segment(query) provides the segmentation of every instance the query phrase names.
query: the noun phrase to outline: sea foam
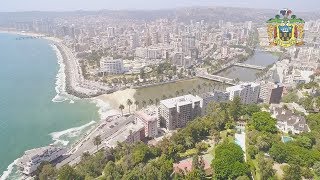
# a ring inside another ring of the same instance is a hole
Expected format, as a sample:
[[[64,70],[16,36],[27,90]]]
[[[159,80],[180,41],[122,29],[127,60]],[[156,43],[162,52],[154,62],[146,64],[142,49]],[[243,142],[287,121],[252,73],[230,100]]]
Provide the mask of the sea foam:
[[[57,61],[59,66],[59,68],[58,72],[56,76],[56,85],[55,90],[57,94],[52,100],[54,102],[61,102],[65,101],[69,99],[65,90],[66,88],[66,79],[65,68],[65,64],[64,64],[62,55],[58,48],[54,44],[50,44],[50,45],[55,52],[57,57]]]
[[[118,112],[120,111],[118,111],[114,109],[112,109],[112,107],[106,102],[98,98],[94,98],[92,102],[96,104],[96,105],[99,109],[98,112],[100,116],[100,119],[105,119],[109,116],[115,115],[120,113]]]
[[[52,138],[54,142],[54,144],[61,144],[65,146],[67,146],[69,143],[68,138],[71,138],[79,136],[84,129],[91,126],[92,125],[96,123],[95,121],[92,121],[88,123],[81,126],[72,128],[65,130],[57,132],[54,132],[49,134]],[[63,139],[61,138],[66,137]]]
[[[0,180],[4,180],[8,178],[8,177],[12,172],[14,167],[19,159],[20,158],[17,159],[8,166],[6,171],[4,171],[0,178]]]

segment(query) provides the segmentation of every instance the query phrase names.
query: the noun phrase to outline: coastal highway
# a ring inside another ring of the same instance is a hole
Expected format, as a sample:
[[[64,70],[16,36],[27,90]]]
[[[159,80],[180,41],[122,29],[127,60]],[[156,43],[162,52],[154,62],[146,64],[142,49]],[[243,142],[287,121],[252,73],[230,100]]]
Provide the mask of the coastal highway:
[[[97,150],[102,148],[105,146],[105,142],[109,140],[110,137],[114,135],[120,130],[128,124],[135,120],[133,116],[125,117],[123,117],[119,115],[115,115],[117,116],[111,116],[106,119],[99,122],[98,126],[96,127],[74,147],[69,151],[69,156],[68,156],[60,162],[56,164],[56,167],[59,168],[64,165],[67,164],[73,165],[79,163],[81,159],[81,157],[84,152],[88,152],[92,154],[98,151]],[[94,138],[99,135],[101,136],[102,143],[98,147],[98,149],[97,148],[93,143]]]

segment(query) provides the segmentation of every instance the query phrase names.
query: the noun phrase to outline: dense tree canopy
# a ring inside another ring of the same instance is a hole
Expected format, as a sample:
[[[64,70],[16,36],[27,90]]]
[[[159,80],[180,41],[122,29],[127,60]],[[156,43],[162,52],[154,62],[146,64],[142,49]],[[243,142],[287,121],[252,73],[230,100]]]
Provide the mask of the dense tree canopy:
[[[259,131],[263,131],[273,133],[277,132],[276,124],[276,120],[275,119],[271,117],[270,113],[266,112],[257,112],[252,115],[252,121],[250,122],[254,127],[255,129]]]
[[[240,146],[236,145],[235,143],[229,142],[225,142],[221,144],[215,149],[215,157],[213,161],[212,162],[212,167],[214,170],[214,174],[215,178],[220,179],[234,179],[240,176],[247,175],[249,171],[246,163],[244,163],[244,159],[243,152]]]

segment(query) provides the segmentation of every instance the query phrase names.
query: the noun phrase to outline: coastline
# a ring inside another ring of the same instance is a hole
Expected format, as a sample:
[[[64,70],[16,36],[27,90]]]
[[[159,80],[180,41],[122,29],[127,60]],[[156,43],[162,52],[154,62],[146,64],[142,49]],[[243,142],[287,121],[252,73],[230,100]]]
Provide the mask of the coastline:
[[[103,94],[107,94],[117,91],[113,89],[103,86],[98,83],[88,81],[83,78],[81,68],[77,58],[74,55],[71,50],[67,46],[63,44],[61,39],[43,34],[30,32],[24,32],[4,30],[0,30],[0,33],[14,34],[16,35],[27,36],[38,37],[47,40],[51,44],[56,47],[59,52],[56,52],[58,60],[59,67],[63,66],[65,77],[56,77],[59,78],[65,78],[65,83],[64,90],[59,89],[66,92],[65,94],[71,95],[71,96],[83,99],[88,98],[96,97]],[[59,54],[61,54],[61,61],[59,61]]]

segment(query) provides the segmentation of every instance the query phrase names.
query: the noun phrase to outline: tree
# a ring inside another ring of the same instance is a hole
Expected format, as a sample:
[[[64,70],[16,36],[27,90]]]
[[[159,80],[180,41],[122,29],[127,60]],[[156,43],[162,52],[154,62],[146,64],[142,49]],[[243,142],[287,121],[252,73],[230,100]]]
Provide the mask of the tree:
[[[158,105],[160,101],[157,97],[155,100],[155,104]]]
[[[310,179],[310,180],[314,178],[314,175],[310,169],[311,168],[307,168],[305,167],[303,168],[302,169],[302,176],[306,179]]]
[[[123,117],[123,109],[125,108],[124,105],[120,104],[119,108],[121,112],[121,113]]]
[[[318,96],[315,101],[316,107],[316,108],[320,109],[320,96]]]
[[[152,105],[154,102],[152,99],[149,99],[149,105]]]
[[[80,175],[78,175],[75,171],[70,165],[67,164],[63,166],[58,170],[58,180],[75,180],[82,179]]]
[[[252,114],[260,111],[261,111],[261,109],[258,105],[254,104],[247,104],[249,105],[245,105],[243,108],[244,114],[251,116],[254,115]]]
[[[291,164],[293,165],[288,165],[284,167],[283,172],[284,170],[284,175],[283,179],[286,180],[298,180],[302,179],[302,174],[300,166],[296,165],[295,165]]]
[[[314,163],[313,167],[312,167],[315,173],[319,176],[320,176],[320,161],[319,161],[315,163]]]
[[[196,91],[197,90],[193,88],[192,90],[192,94],[195,95]]]
[[[198,94],[200,94],[200,90],[202,89],[200,84],[199,83],[197,87],[198,89]]]
[[[117,166],[113,161],[109,161],[105,167],[104,170],[104,175],[106,178],[111,180],[112,179],[121,179],[121,172],[119,172],[119,169],[121,168],[117,168]]]
[[[97,149],[98,151],[98,147],[101,143],[102,142],[101,137],[100,135],[99,135],[95,137],[93,141],[93,143],[96,147],[97,145]]]
[[[299,146],[309,149],[311,149],[313,144],[311,139],[309,137],[305,136],[299,136],[296,138],[296,142]]]
[[[277,132],[276,124],[276,120],[275,119],[271,117],[270,113],[266,112],[257,112],[252,115],[252,119],[250,123],[254,126],[253,127],[259,131],[263,131],[273,133]]]
[[[130,107],[133,103],[131,99],[128,99],[127,102],[127,104],[129,108],[129,114],[131,114],[130,109]]]
[[[235,178],[240,176],[247,175],[249,172],[248,166],[244,163],[244,159],[243,152],[240,146],[236,145],[235,143],[227,142],[223,142],[222,144],[218,145],[216,149],[215,150],[215,157],[213,160],[211,165],[214,170],[214,175],[215,179],[235,179]]]
[[[175,93],[177,98],[179,96],[180,92],[177,90]]]
[[[283,145],[283,143],[277,143],[273,145],[270,149],[269,153],[273,158],[276,162],[281,163],[285,162],[288,156],[288,152],[287,151]]]
[[[56,179],[56,171],[54,167],[50,164],[47,164],[43,166],[39,175],[39,179],[42,180],[52,180]]]
[[[167,97],[168,96],[164,95],[162,96],[162,100],[167,99]]]
[[[259,154],[257,157],[258,170],[260,175],[260,178],[258,179],[268,179],[272,178],[275,174],[275,170],[273,168],[273,161],[269,159],[264,158],[264,156],[263,154]]]
[[[239,96],[235,96],[233,100],[230,105],[230,109],[229,107],[231,115],[236,122],[240,117],[242,112],[242,108],[241,99]]]
[[[138,110],[139,103],[140,102],[136,100],[134,103],[136,107],[136,110]]]
[[[240,176],[235,179],[237,180],[249,180],[251,179],[247,176]]]
[[[143,107],[145,107],[147,103],[146,102],[144,99],[142,102]]]
[[[297,94],[294,92],[290,92],[282,98],[282,101],[286,103],[297,102],[298,102],[299,98]]]

